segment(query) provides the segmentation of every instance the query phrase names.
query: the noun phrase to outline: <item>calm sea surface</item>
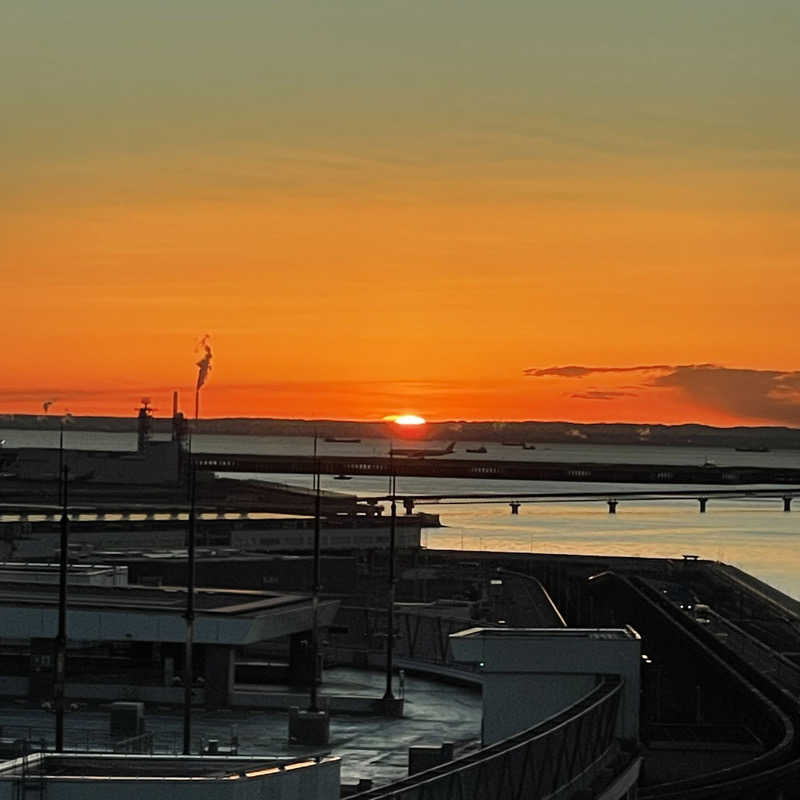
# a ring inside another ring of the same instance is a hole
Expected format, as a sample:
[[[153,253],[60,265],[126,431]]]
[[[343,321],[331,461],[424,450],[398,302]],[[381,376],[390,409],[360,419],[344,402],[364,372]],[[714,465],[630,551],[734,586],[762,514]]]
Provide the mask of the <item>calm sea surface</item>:
[[[796,499],[792,513],[783,513],[781,499],[709,500],[707,514],[699,514],[696,500],[666,501],[621,501],[614,516],[609,514],[605,502],[549,502],[524,504],[517,517],[511,515],[508,503],[437,503],[417,507],[439,514],[445,528],[425,530],[422,541],[430,548],[675,557],[690,553],[735,565],[800,599],[800,498]],[[766,453],[741,453],[728,448],[697,448],[571,444],[541,444],[533,451],[486,442],[486,455],[465,454],[466,443],[458,443],[453,457],[550,461],[702,464],[708,459],[720,466],[800,466],[800,450],[778,450]],[[399,478],[398,493],[422,494],[609,491],[653,490],[650,486],[574,483]],[[313,453],[311,438],[197,435],[192,442],[196,452],[266,453]],[[136,449],[136,434],[115,434],[66,430],[66,448],[122,450]],[[366,496],[387,494],[387,479],[356,477],[344,482],[323,475],[322,488]],[[7,447],[28,446],[57,447],[59,436],[56,432],[0,430]],[[387,455],[388,441],[364,439],[360,444],[318,443],[321,454]],[[311,476],[257,475],[232,475],[311,486]],[[445,443],[430,443],[419,446],[440,447]]]

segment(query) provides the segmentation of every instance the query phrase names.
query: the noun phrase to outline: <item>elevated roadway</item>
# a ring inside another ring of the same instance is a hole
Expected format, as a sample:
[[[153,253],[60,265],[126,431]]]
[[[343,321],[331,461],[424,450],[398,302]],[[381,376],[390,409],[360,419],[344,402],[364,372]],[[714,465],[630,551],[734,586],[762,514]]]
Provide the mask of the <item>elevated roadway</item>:
[[[720,485],[763,484],[800,485],[800,468],[736,466],[660,464],[592,463],[492,460],[363,456],[314,456],[294,455],[193,453],[192,462],[199,471],[239,473],[312,474],[359,476],[382,476],[448,478],[467,478],[489,480],[511,480],[656,484],[689,484]]]
[[[709,488],[698,486],[697,488],[632,490],[608,489],[597,491],[531,492],[459,492],[442,494],[398,492],[393,498],[405,508],[405,516],[411,515],[419,505],[509,505],[515,515],[523,504],[605,503],[612,514],[620,503],[635,502],[697,501],[701,513],[705,513],[709,500],[781,500],[784,511],[791,511],[793,502],[800,494],[800,487]],[[99,497],[70,503],[69,512],[71,519],[85,522],[110,523],[149,520],[185,520],[188,515],[188,502],[140,502],[106,499]],[[273,503],[243,505],[231,499],[221,499],[213,503],[201,502],[196,507],[198,518],[206,520],[221,519],[253,520],[291,517],[313,519],[313,509],[277,506]],[[393,495],[342,496],[353,508],[323,508],[323,515],[327,520],[354,521],[380,516],[384,510],[381,503],[390,503]],[[63,508],[55,504],[6,499],[0,505],[0,521],[54,521],[60,517]],[[438,516],[428,513],[423,523],[428,527],[438,527]]]

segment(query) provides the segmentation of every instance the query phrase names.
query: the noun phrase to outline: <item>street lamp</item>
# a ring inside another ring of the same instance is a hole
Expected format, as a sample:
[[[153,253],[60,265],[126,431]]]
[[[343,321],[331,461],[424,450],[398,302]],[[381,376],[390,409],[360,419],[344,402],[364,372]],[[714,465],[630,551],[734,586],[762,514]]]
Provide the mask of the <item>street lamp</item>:
[[[314,490],[315,494],[314,509],[313,575],[312,580],[312,622],[310,655],[311,659],[311,670],[309,708],[310,712],[318,712],[317,667],[319,648],[318,613],[321,586],[320,575],[320,542],[321,492],[320,481],[321,477],[318,453],[318,436],[315,430],[313,444],[314,466]]]
[[[394,609],[396,593],[395,562],[396,558],[397,480],[394,458],[393,438],[398,435],[406,439],[411,434],[420,431],[425,422],[424,418],[414,415],[395,415],[385,418],[389,426],[390,436],[389,462],[390,490],[390,518],[388,564],[388,582],[386,648],[386,686],[383,698],[384,713],[393,716],[397,714],[396,699],[393,693],[393,665],[395,632]]]
[[[187,545],[187,573],[185,618],[186,622],[184,657],[184,708],[183,731],[183,755],[191,755],[192,696],[193,682],[193,658],[195,607],[195,552],[196,530],[196,469],[190,464],[189,480],[190,484],[190,504],[188,518]]]
[[[68,499],[69,468],[65,466],[63,470],[61,499],[63,504],[60,525],[60,554],[59,577],[58,624],[55,652],[54,700],[56,727],[56,752],[63,752],[64,746],[64,704],[66,665],[67,634],[66,627],[68,564],[68,534],[69,530]]]
[[[55,716],[55,741],[56,751],[62,752],[64,748],[64,716],[67,642],[67,601],[69,524],[68,505],[69,468],[64,464],[64,424],[72,419],[68,408],[59,420],[58,475],[58,503],[61,507],[60,530],[58,614],[56,640],[55,640],[53,693]],[[46,415],[54,401],[50,400],[43,403],[43,409]]]
[[[396,591],[395,570],[396,524],[396,476],[391,445],[390,445],[389,463],[390,467],[390,493],[391,503],[388,564],[388,586],[386,652],[386,687],[383,699],[388,709],[395,699],[392,686],[394,638],[394,608]]]
[[[195,614],[195,585],[196,557],[195,553],[196,535],[196,494],[197,472],[192,455],[192,442],[190,429],[189,440],[188,474],[189,502],[187,541],[187,570],[185,619],[186,623],[184,655],[184,708],[183,731],[183,752],[185,756],[191,754],[192,700],[193,678],[193,657]],[[195,392],[195,430],[199,421],[199,395],[211,368],[212,353],[210,345],[210,338],[207,333],[200,341],[200,345],[204,352],[203,356],[196,364],[198,371]]]
[[[57,479],[58,481],[58,505],[61,506],[63,502],[64,487],[63,483],[64,471],[64,429],[66,424],[72,421],[72,416],[70,411],[67,407],[59,418],[58,473]],[[55,401],[49,400],[42,404],[46,415],[53,405]]]

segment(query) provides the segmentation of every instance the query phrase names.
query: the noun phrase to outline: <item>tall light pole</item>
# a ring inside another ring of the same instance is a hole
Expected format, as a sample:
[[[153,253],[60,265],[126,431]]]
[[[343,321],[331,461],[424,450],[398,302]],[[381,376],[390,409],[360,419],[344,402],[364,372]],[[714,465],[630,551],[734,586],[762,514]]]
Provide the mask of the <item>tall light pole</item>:
[[[62,416],[59,425],[59,453],[58,470],[59,492],[59,505],[63,504],[63,480],[64,458],[64,421]]]
[[[396,591],[395,576],[396,513],[396,477],[392,452],[393,448],[390,442],[390,488],[391,504],[388,559],[388,585],[386,651],[386,687],[383,699],[388,706],[394,699],[392,684],[394,637],[394,608]]]
[[[67,407],[59,419],[59,446],[58,473],[59,493],[58,502],[61,506],[63,502],[63,474],[65,458],[64,441],[64,435],[65,423],[71,421],[72,415]]]
[[[195,607],[194,599],[195,579],[196,497],[196,471],[190,463],[190,504],[188,521],[187,562],[187,593],[185,617],[186,623],[186,630],[184,660],[184,708],[183,731],[183,752],[185,756],[191,754],[191,727],[193,675],[193,650]]]
[[[396,579],[395,575],[396,545],[397,499],[396,495],[397,479],[394,460],[395,450],[393,446],[393,436],[401,431],[405,431],[405,437],[413,430],[422,431],[426,420],[416,415],[404,414],[385,418],[390,424],[389,472],[390,476],[390,518],[388,564],[388,589],[386,627],[386,686],[383,698],[385,714],[395,716],[398,712],[402,715],[402,700],[398,709],[392,687],[395,628],[394,608],[396,595]],[[417,434],[411,438],[418,438]]]
[[[58,612],[58,626],[55,651],[54,701],[56,726],[56,752],[63,752],[64,746],[64,708],[66,653],[67,636],[66,627],[68,560],[68,531],[69,527],[68,510],[68,484],[69,468],[64,466],[61,478],[62,488],[60,493],[62,502],[62,513],[60,523],[60,556]]]
[[[321,495],[321,477],[318,453],[318,437],[315,431],[314,438],[314,489],[315,493],[314,516],[313,574],[312,583],[312,617],[311,646],[310,650],[311,662],[310,696],[309,711],[318,712],[317,666],[319,649],[318,615],[319,601],[319,594],[321,590],[320,569],[320,555]]]

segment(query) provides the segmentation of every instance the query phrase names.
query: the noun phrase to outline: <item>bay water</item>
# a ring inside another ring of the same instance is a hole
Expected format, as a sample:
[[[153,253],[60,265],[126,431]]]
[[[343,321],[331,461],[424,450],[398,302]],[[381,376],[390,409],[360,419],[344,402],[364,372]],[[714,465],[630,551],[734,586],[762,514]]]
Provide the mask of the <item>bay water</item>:
[[[700,514],[698,500],[620,500],[616,514],[609,514],[605,498],[636,490],[652,491],[654,487],[622,484],[503,481],[480,479],[429,479],[400,477],[397,481],[397,494],[438,495],[493,493],[505,495],[505,500],[431,502],[417,501],[416,509],[439,514],[443,527],[423,530],[423,544],[429,548],[681,558],[686,553],[735,565],[800,600],[800,497],[795,501],[792,512],[785,514],[781,498],[709,499],[706,514]],[[537,444],[535,451],[485,442],[486,454],[468,454],[465,449],[479,444],[459,442],[451,458],[461,458],[602,463],[701,464],[711,460],[718,466],[761,466],[784,467],[800,465],[800,451],[738,452],[730,448],[664,447],[647,445]],[[299,454],[312,455],[314,441],[308,437],[194,435],[194,452]],[[65,448],[125,451],[136,448],[136,434],[65,430]],[[346,481],[323,475],[321,488],[365,497],[384,496],[390,491],[387,478],[355,476]],[[387,439],[367,439],[355,444],[320,441],[317,446],[322,455],[386,456],[390,447]],[[604,493],[595,501],[524,502],[516,516],[511,514],[509,500],[515,493],[596,492]],[[0,430],[7,447],[58,447],[58,431]],[[271,475],[231,474],[227,477],[261,479],[311,487],[311,475]],[[447,443],[429,442],[401,446],[440,447]],[[701,494],[702,487],[669,486],[662,489],[689,488]]]

